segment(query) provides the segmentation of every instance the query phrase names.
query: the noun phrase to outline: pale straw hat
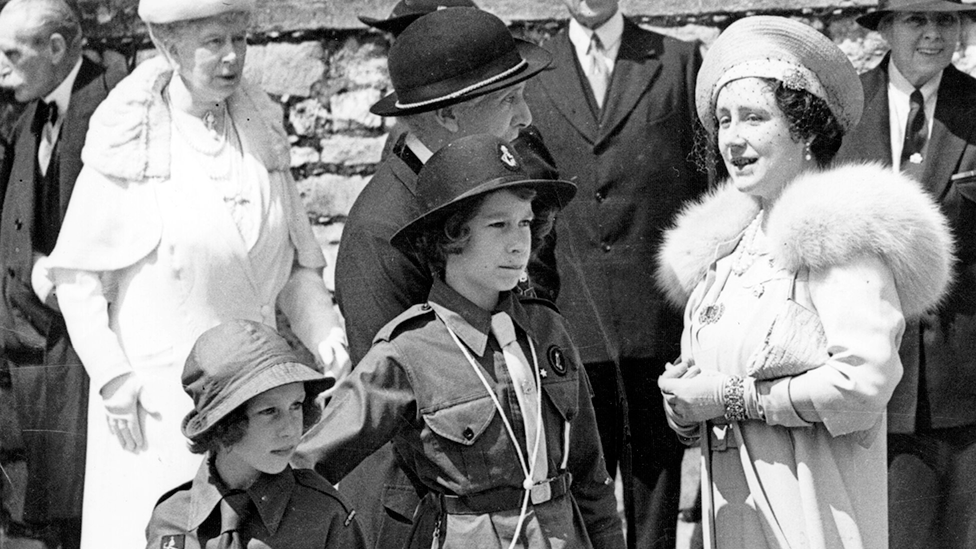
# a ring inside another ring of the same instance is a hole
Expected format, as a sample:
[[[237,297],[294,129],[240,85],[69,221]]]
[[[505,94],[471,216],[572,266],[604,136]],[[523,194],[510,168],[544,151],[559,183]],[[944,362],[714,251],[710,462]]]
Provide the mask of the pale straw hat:
[[[714,132],[714,112],[716,99],[722,87],[733,80],[751,77],[777,79],[792,89],[803,89],[824,100],[846,133],[860,120],[863,108],[863,90],[856,71],[844,53],[825,36],[808,25],[782,17],[770,16],[751,16],[734,22],[718,37],[706,54],[697,79],[696,104],[699,118],[709,132]]]
[[[138,14],[145,23],[156,24],[162,24],[204,18],[231,12],[242,12],[251,13],[255,8],[256,0],[139,0]]]

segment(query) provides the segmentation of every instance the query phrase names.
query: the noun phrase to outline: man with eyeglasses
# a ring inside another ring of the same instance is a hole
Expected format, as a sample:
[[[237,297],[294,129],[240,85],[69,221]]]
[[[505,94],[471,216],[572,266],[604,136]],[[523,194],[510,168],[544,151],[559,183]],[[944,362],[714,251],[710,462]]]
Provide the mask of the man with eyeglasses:
[[[939,201],[957,240],[956,285],[940,309],[907,326],[900,352],[905,373],[888,406],[889,496],[889,542],[892,549],[924,547],[959,548],[976,546],[976,80],[950,65],[960,40],[962,13],[976,8],[956,0],[881,0],[878,10],[857,19],[863,27],[881,32],[891,50],[878,67],[862,75],[866,107],[859,126],[847,137],[837,159],[879,161],[911,175]]]

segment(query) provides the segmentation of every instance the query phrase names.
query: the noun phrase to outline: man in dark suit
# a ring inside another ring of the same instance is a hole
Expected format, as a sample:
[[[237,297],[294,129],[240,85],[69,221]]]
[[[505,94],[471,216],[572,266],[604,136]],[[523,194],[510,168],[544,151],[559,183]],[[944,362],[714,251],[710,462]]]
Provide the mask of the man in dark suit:
[[[694,103],[695,82],[701,59],[697,46],[644,30],[620,14],[616,0],[564,0],[572,17],[567,28],[542,46],[553,54],[553,68],[527,84],[526,96],[536,125],[546,139],[561,176],[579,185],[577,200],[559,214],[556,254],[561,283],[558,306],[571,323],[574,337],[594,387],[594,404],[609,472],[614,473],[619,463],[624,481],[629,547],[654,548],[673,547],[680,485],[682,447],[666,424],[655,382],[667,362],[678,357],[681,326],[680,312],[671,309],[653,283],[654,259],[661,233],[681,204],[706,189],[707,177],[695,167],[692,155],[696,123]],[[632,468],[623,454],[629,414]]]
[[[82,56],[82,37],[77,14],[62,0],[11,0],[0,13],[0,86],[12,90],[17,101],[29,103],[14,132],[12,158],[0,215],[0,272],[2,340],[2,356],[10,368],[13,390],[27,453],[28,481],[24,519],[37,529],[51,547],[79,547],[80,524],[85,453],[88,382],[84,369],[72,349],[44,263],[54,245],[77,176],[81,168],[81,151],[91,114],[122,75],[112,73]]]
[[[501,19],[475,8],[461,7],[439,10],[416,19],[398,35],[387,60],[395,92],[374,105],[371,111],[382,116],[395,116],[407,126],[352,207],[343,232],[336,265],[336,294],[346,325],[353,365],[363,358],[380,329],[412,305],[426,300],[434,278],[417,255],[405,254],[389,242],[394,232],[420,214],[415,200],[417,173],[432,154],[455,139],[484,132],[512,141],[532,119],[523,97],[524,82],[549,64],[549,54],[535,45],[514,39]],[[419,498],[414,485],[396,468],[391,444],[364,461],[340,483],[340,490],[354,504],[373,548],[402,547],[408,541]],[[430,546],[430,525],[418,524],[413,539],[420,545]]]
[[[880,31],[892,49],[879,66],[861,76],[865,97],[865,111],[858,126],[845,139],[837,160],[868,160],[881,162],[913,175],[943,207],[957,240],[956,284],[941,308],[907,327],[900,351],[904,373],[888,406],[889,497],[889,538],[892,549],[924,547],[976,547],[976,80],[950,65],[960,37],[960,11],[974,9],[957,1],[894,0],[880,3],[879,10],[857,19],[862,26]]]

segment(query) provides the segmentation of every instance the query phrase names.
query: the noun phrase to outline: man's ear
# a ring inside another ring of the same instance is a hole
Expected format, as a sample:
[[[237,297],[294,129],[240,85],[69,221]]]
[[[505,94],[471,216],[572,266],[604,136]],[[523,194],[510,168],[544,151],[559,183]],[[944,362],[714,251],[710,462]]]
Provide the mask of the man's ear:
[[[68,45],[64,37],[59,33],[53,33],[49,39],[49,47],[53,64],[58,65],[64,60],[67,54]]]
[[[434,111],[434,118],[437,122],[440,125],[450,132],[453,133],[458,133],[460,126],[458,115],[456,108],[453,105],[440,108]]]

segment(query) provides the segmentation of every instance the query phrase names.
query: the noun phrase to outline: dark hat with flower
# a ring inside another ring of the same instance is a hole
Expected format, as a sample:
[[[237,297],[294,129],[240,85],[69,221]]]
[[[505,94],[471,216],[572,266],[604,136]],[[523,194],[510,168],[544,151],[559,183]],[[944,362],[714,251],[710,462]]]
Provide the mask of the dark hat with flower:
[[[478,7],[470,0],[400,0],[393,8],[388,18],[380,19],[364,16],[359,16],[359,20],[365,24],[382,31],[391,33],[396,36],[402,33],[408,25],[423,15],[442,9],[450,7]]]
[[[752,77],[781,80],[788,88],[807,91],[824,100],[845,132],[855,126],[860,119],[863,109],[863,89],[855,69],[845,54],[828,38],[808,25],[787,18],[775,16],[749,16],[734,22],[718,37],[706,53],[698,77],[696,89],[696,106],[700,120],[710,132],[715,131],[714,122],[715,101],[721,88],[733,80]]]
[[[388,55],[388,67],[394,91],[372,106],[371,112],[383,116],[397,116],[430,111],[512,86],[533,76],[550,64],[551,56],[546,50],[529,42],[515,39],[502,21],[490,13],[474,8],[457,7],[441,9],[420,17],[398,36]]]
[[[318,394],[334,385],[335,379],[315,370],[300,359],[285,339],[272,328],[262,323],[246,320],[232,320],[211,328],[199,336],[186,361],[182,376],[183,390],[193,399],[194,409],[187,414],[182,423],[182,433],[192,439],[207,431],[228,414],[257,395],[280,386],[296,382],[304,382],[307,396]]]
[[[575,184],[562,180],[533,178],[527,173],[525,164],[510,143],[489,134],[480,134],[465,137],[449,143],[434,154],[419,173],[417,184],[417,198],[421,206],[421,214],[396,232],[391,240],[394,245],[403,248],[408,247],[409,238],[429,222],[438,219],[453,206],[466,199],[502,189],[525,186],[533,188],[537,193],[535,200],[541,200],[558,209],[565,207],[575,195],[577,189]]]

